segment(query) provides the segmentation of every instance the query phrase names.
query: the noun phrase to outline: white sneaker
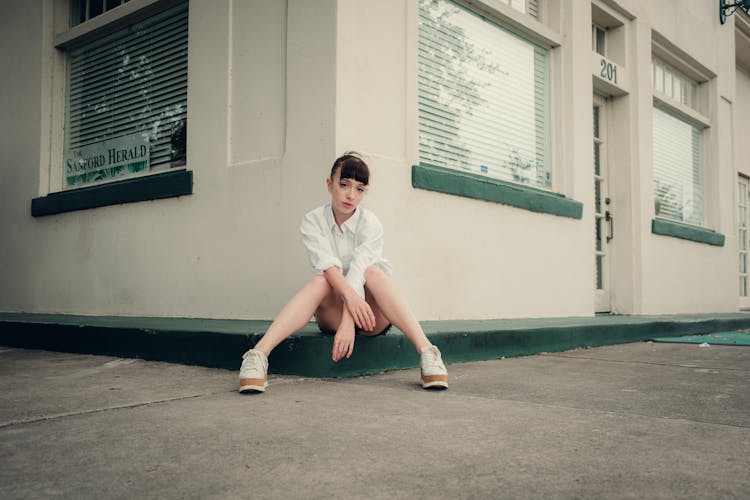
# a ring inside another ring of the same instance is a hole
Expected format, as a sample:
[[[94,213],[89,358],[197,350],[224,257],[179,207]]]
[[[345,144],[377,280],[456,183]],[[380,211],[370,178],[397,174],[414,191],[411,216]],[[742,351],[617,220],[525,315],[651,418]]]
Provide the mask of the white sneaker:
[[[432,345],[421,350],[420,366],[421,370],[422,386],[425,389],[431,388],[438,389],[446,389],[448,386],[448,379],[447,370],[442,360],[440,351],[436,346]]]
[[[251,392],[265,392],[267,385],[267,376],[268,360],[263,352],[250,349],[243,356],[243,361],[240,369],[239,376],[240,385],[239,390],[240,393]]]

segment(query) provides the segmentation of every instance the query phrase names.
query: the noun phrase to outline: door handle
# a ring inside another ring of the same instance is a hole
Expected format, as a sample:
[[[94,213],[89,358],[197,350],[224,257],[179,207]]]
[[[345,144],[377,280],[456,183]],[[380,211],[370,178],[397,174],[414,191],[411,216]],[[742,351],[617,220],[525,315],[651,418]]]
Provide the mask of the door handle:
[[[611,212],[607,210],[605,213],[605,219],[608,223],[608,229],[609,229],[608,233],[609,233],[606,238],[607,243],[609,243],[614,237],[613,220],[613,216]]]

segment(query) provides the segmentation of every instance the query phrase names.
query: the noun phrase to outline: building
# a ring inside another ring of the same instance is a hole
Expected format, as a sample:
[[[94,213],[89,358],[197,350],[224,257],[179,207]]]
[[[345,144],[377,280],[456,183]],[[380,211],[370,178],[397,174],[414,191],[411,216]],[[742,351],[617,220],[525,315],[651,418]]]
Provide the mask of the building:
[[[303,213],[326,201],[325,179],[333,159],[347,149],[361,152],[374,171],[366,204],[378,214],[386,229],[386,255],[396,268],[394,277],[422,320],[586,316],[601,312],[632,314],[731,312],[749,306],[747,261],[750,164],[743,153],[744,133],[750,126],[750,18],[740,10],[720,20],[719,0],[224,0],[104,0],[1,1],[0,55],[6,74],[0,82],[1,173],[0,311],[99,315],[270,319],[311,273],[297,232]]]

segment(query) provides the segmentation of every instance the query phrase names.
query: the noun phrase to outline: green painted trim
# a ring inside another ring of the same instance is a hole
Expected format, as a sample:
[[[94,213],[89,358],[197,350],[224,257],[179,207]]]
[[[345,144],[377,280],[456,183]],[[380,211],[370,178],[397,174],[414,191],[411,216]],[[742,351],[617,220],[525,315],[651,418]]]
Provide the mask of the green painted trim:
[[[535,212],[548,214],[577,219],[582,219],[582,203],[559,194],[523,185],[507,182],[478,174],[424,164],[412,166],[412,187],[513,206]]]
[[[138,358],[238,370],[243,352],[255,345],[270,325],[269,321],[180,318],[101,317],[23,313],[0,313],[0,345],[37,349]],[[489,320],[423,321],[422,326],[429,339],[442,350],[444,361],[450,363],[481,360],[641,341],[656,338],[739,330],[750,328],[750,313],[720,313],[712,314],[654,316],[622,316],[610,315],[589,317]],[[332,335],[321,334],[313,322],[283,341],[271,354],[269,370],[273,373],[318,377],[350,377],[396,369],[418,367],[418,355],[406,337],[396,329],[386,335],[371,338],[357,336],[353,357],[334,363],[331,359]]]
[[[654,218],[652,221],[652,233],[655,234],[674,237],[716,246],[724,246],[725,238],[723,234],[710,230],[677,222],[659,218]]]
[[[193,180],[192,171],[186,170],[176,170],[114,182],[53,193],[43,197],[32,199],[31,208],[32,216],[36,217],[112,205],[188,195],[193,193]]]

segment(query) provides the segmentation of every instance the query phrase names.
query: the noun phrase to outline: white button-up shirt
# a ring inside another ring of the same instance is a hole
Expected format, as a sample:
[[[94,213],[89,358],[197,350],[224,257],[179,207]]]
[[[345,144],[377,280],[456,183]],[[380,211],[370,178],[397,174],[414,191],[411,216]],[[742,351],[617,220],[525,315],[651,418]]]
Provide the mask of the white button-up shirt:
[[[320,273],[333,266],[339,267],[353,289],[364,299],[364,273],[367,267],[375,264],[387,274],[391,275],[391,267],[388,261],[382,257],[383,245],[383,231],[381,223],[374,213],[360,206],[350,218],[339,227],[335,221],[331,205],[329,204],[311,211],[304,216],[300,230],[307,255],[312,266]]]

